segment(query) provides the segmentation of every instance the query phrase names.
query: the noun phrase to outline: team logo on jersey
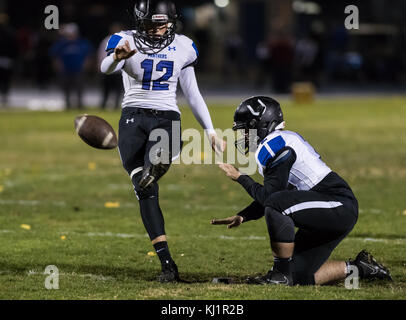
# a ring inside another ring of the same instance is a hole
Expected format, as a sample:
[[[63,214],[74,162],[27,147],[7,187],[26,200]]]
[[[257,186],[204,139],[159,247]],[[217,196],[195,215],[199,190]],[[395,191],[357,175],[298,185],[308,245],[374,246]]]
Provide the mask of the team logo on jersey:
[[[169,46],[168,49],[168,51],[176,51],[176,46],[173,47]]]

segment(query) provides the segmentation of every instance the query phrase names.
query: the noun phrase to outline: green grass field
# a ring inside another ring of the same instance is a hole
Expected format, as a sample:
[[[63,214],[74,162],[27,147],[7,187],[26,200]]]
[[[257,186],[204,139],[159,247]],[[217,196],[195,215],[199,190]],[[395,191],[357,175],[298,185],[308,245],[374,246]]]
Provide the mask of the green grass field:
[[[406,133],[406,98],[388,98],[321,100],[311,106],[286,104],[284,110],[288,129],[300,132],[317,150],[330,167],[344,177],[354,190],[360,205],[360,216],[355,228],[333,253],[332,259],[352,259],[363,248],[368,249],[391,270],[395,282],[360,282],[360,290],[347,290],[342,283],[332,286],[298,287],[276,287],[239,284],[228,285],[211,283],[212,277],[225,276],[242,281],[245,277],[267,272],[271,265],[271,253],[264,219],[245,224],[230,231],[223,226],[210,226],[210,219],[230,216],[251,201],[241,187],[227,179],[215,165],[174,165],[160,183],[161,200],[171,252],[180,269],[181,276],[192,283],[162,285],[154,281],[160,270],[158,257],[148,255],[152,248],[141,221],[137,202],[128,177],[121,165],[117,151],[96,150],[84,144],[77,136],[73,127],[73,119],[79,112],[0,112],[0,133],[2,143],[0,157],[0,299],[406,299]],[[222,129],[230,127],[235,106],[211,106],[211,113],[215,126]],[[47,265],[56,265],[60,271],[59,290],[46,290],[44,270]],[[182,129],[199,127],[189,108],[182,108]],[[119,113],[91,111],[91,114],[102,116],[117,128]],[[119,203],[119,207],[105,208],[105,202]]]

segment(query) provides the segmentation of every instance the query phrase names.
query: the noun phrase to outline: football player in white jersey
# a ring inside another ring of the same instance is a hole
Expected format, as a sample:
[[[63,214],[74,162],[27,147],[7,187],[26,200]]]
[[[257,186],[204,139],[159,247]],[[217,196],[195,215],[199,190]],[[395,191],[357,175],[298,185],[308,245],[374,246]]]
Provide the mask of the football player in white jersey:
[[[248,281],[251,283],[264,284],[307,285],[328,283],[341,280],[357,268],[360,278],[377,279],[391,279],[389,271],[379,263],[365,250],[361,251],[353,261],[327,261],[332,251],[348,234],[353,228],[358,218],[358,203],[352,191],[346,182],[326,165],[312,146],[297,133],[284,130],[285,124],[279,102],[269,97],[257,96],[244,100],[235,112],[233,130],[242,130],[244,137],[236,142],[237,148],[245,152],[254,151],[260,174],[264,176],[264,185],[257,183],[249,176],[241,174],[234,166],[227,164],[220,164],[220,168],[232,179],[240,183],[255,201],[236,215],[225,219],[212,219],[211,224],[227,224],[229,228],[238,226],[242,223],[265,216],[274,260],[273,268],[265,275]],[[295,235],[295,227],[299,228]]]
[[[118,32],[110,37],[106,49],[108,56],[102,61],[101,72],[108,74],[121,70],[125,91],[122,106],[122,114],[119,124],[119,152],[124,167],[130,176],[139,202],[142,220],[162,265],[162,272],[157,279],[162,282],[179,281],[178,269],[169,252],[164,225],[164,220],[158,199],[158,181],[167,171],[172,161],[180,155],[181,147],[180,112],[177,105],[176,94],[178,81],[196,118],[207,134],[216,152],[224,151],[225,142],[216,137],[208,109],[199,91],[194,70],[194,66],[198,58],[198,51],[193,41],[184,35],[176,34],[177,12],[173,2],[165,0],[137,0],[134,8],[135,30]],[[153,135],[156,130],[166,131],[169,140],[165,147],[156,148],[157,140]]]

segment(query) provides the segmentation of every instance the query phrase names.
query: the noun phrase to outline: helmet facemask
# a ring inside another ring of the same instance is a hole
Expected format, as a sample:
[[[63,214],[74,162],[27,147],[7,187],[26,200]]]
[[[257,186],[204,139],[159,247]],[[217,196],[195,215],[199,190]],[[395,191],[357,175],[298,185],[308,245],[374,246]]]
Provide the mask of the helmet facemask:
[[[233,128],[234,131],[237,131],[237,137],[241,137],[235,141],[235,146],[238,151],[243,154],[246,155],[250,152],[254,152],[256,149],[258,145],[259,138],[257,135],[257,130],[255,129],[249,129],[244,125],[246,124],[242,124],[240,125],[234,125]]]
[[[175,36],[176,26],[176,21],[168,18],[167,14],[157,14],[152,16],[152,19],[136,17],[136,24],[135,28],[136,32],[134,35],[134,39],[137,50],[145,54],[151,54],[158,53],[173,42]],[[158,35],[154,32],[162,28],[168,28],[163,35]]]

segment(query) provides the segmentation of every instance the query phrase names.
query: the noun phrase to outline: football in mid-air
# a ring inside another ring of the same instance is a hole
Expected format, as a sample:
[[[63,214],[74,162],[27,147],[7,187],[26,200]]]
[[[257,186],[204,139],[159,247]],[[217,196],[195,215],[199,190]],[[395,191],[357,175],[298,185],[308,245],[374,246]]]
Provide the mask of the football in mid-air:
[[[117,147],[117,137],[115,131],[107,121],[97,116],[84,114],[76,117],[74,121],[75,127],[77,133],[84,142],[91,146],[95,148],[102,149],[113,149]]]

